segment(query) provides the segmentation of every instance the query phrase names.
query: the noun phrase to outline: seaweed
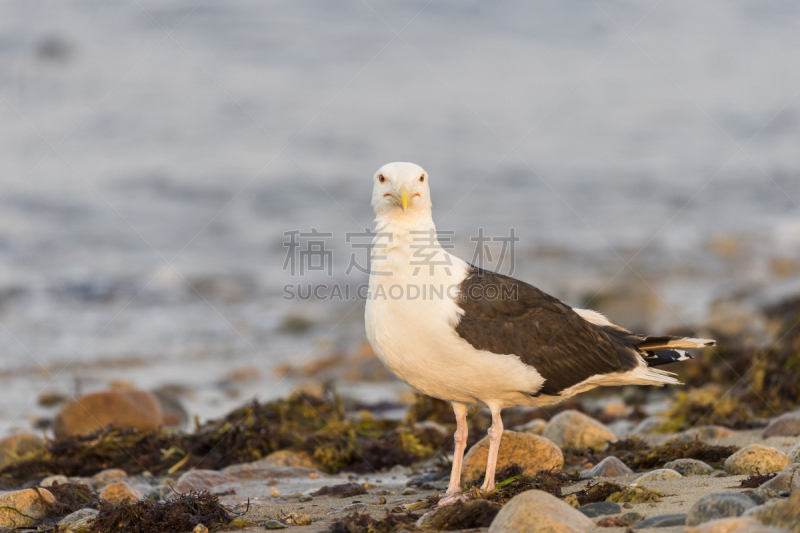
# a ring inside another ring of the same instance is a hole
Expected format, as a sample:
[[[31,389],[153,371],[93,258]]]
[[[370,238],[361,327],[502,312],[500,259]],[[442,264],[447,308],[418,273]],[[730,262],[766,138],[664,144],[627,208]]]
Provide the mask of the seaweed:
[[[93,529],[118,533],[147,533],[159,531],[191,531],[198,523],[212,529],[227,525],[235,519],[229,510],[222,506],[217,495],[204,491],[178,495],[161,502],[156,502],[146,499],[118,504],[101,501],[98,515],[91,523]]]
[[[728,487],[732,489],[745,488],[757,488],[761,486],[761,485],[777,476],[777,473],[769,473],[765,474],[753,474],[742,480],[738,486]]]
[[[579,505],[583,506],[588,504],[606,501],[608,497],[614,494],[626,490],[622,485],[610,482],[590,483],[587,484],[585,488],[574,493],[578,500]]]
[[[86,485],[79,483],[68,483],[60,484],[56,482],[46,489],[55,497],[55,502],[50,504],[51,509],[50,514],[55,516],[62,517],[70,514],[82,508],[89,508],[98,509],[100,504],[100,498],[99,494]]]
[[[522,468],[515,464],[510,464],[496,475],[496,484],[494,490],[487,495],[487,499],[493,502],[503,504],[522,492],[535,489],[550,493],[558,498],[562,498],[562,488],[573,480],[563,472],[555,472],[551,470],[543,470],[532,476],[523,474]]]
[[[581,450],[565,450],[565,461],[571,464],[579,463],[583,460],[588,459],[595,463],[609,456],[615,456],[632,469],[636,471],[648,470],[660,467],[674,459],[689,458],[700,460],[712,464],[719,464],[739,449],[735,446],[719,446],[706,443],[696,438],[689,441],[677,439],[672,439],[660,445],[651,445],[637,436],[610,443],[606,450],[600,453],[593,453]]]
[[[399,465],[410,465],[414,462],[432,457],[451,439],[438,432],[422,427],[415,430],[410,418],[407,422],[375,419],[367,410],[346,414],[342,403],[335,393],[329,391],[321,397],[297,392],[284,399],[263,403],[255,401],[233,411],[223,418],[199,425],[193,433],[165,430],[141,432],[131,428],[106,428],[90,435],[49,442],[47,447],[0,471],[0,486],[14,487],[55,474],[71,476],[90,476],[106,468],[121,468],[131,475],[147,470],[156,475],[163,475],[196,468],[217,470],[230,465],[258,460],[277,450],[291,449],[310,453],[320,469],[333,474],[347,468],[355,472],[369,472]],[[411,408],[418,413],[428,412],[430,401],[420,398],[421,408]]]
[[[490,525],[501,508],[501,505],[485,499],[470,499],[466,501],[458,501],[453,504],[437,509],[425,522],[424,529],[447,531],[486,527]]]
[[[379,520],[366,513],[362,514],[354,513],[346,517],[335,520],[330,526],[328,530],[331,533],[397,533],[401,531],[407,531],[411,533],[422,531],[415,525],[420,515],[409,513],[401,513],[393,514],[386,510],[386,516]]]

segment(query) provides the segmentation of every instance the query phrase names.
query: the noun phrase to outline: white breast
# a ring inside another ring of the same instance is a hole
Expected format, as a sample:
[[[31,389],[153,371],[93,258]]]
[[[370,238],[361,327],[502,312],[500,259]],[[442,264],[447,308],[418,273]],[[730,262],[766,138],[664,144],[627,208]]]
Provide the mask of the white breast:
[[[503,406],[526,403],[527,395],[539,389],[545,380],[534,369],[522,363],[515,355],[496,354],[475,349],[454,331],[463,312],[456,302],[460,283],[466,276],[469,265],[439,247],[434,257],[426,250],[427,264],[420,266],[419,257],[407,236],[394,239],[393,246],[373,254],[370,294],[367,301],[365,315],[367,337],[376,354],[392,372],[409,385],[424,393],[441,399],[471,404],[478,402]]]

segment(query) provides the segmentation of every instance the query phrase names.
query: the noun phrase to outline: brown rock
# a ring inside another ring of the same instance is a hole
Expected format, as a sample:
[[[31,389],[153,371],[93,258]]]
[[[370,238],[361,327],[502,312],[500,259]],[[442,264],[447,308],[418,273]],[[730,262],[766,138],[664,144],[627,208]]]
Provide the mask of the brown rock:
[[[800,413],[796,412],[788,412],[772,420],[762,433],[762,437],[766,438],[776,436],[796,436],[800,435]]]
[[[312,469],[317,468],[313,460],[309,454],[301,451],[280,450],[272,453],[257,462],[259,465],[268,466],[291,467],[300,467]]]
[[[498,456],[497,467],[498,472],[508,465],[514,463],[522,467],[524,474],[532,475],[540,470],[559,469],[564,465],[563,453],[554,443],[540,436],[525,434],[507,430],[503,432]],[[489,437],[487,436],[471,447],[465,455],[462,470],[462,483],[466,483],[479,480],[484,476],[488,459]]]
[[[773,448],[755,444],[752,444],[738,451],[726,459],[724,466],[726,472],[733,475],[741,475],[762,474],[779,472],[792,463],[788,455]]]
[[[100,497],[105,500],[115,504],[122,503],[129,500],[131,501],[135,501],[143,498],[143,494],[139,491],[127,483],[122,481],[107,484],[100,493]]]
[[[7,493],[0,495],[0,528],[18,528],[32,525],[36,523],[37,519],[46,517],[50,509],[50,503],[55,503],[55,498],[48,490],[40,488],[36,489],[32,488]]]
[[[710,439],[725,438],[733,437],[737,434],[732,430],[723,426],[715,425],[704,425],[695,427],[684,432],[683,436],[690,440],[694,440],[696,438],[702,441],[706,441]]]
[[[208,491],[215,486],[236,480],[235,476],[219,471],[197,469],[189,471],[181,475],[174,487],[176,492],[181,493],[204,490]]]
[[[100,488],[117,481],[120,481],[128,477],[127,473],[121,469],[113,468],[103,470],[97,473],[90,478],[90,483],[93,488]]]
[[[542,436],[550,440],[562,448],[601,450],[606,448],[609,442],[616,442],[618,439],[614,433],[601,423],[586,415],[574,410],[566,410],[553,417],[547,424]]]
[[[45,449],[45,442],[38,436],[26,433],[20,433],[0,440],[0,469],[8,466],[22,459],[27,455]]]
[[[157,430],[162,421],[162,411],[158,400],[151,392],[138,390],[114,390],[88,394],[63,404],[53,422],[53,429],[56,439],[63,439],[72,435],[85,435],[110,425],[121,427],[134,427],[144,431]]]
[[[489,528],[489,533],[507,533],[527,531],[533,531],[551,533],[582,533],[593,527],[594,523],[582,513],[548,493],[537,490],[530,490],[517,495],[508,502],[499,512]]]
[[[586,479],[601,477],[615,477],[634,473],[631,469],[615,456],[608,456],[590,469],[583,470],[579,473],[581,478]]]
[[[786,500],[774,500],[753,510],[748,514],[756,518],[763,524],[773,526],[784,529],[793,533],[800,533],[800,491],[796,491]]]

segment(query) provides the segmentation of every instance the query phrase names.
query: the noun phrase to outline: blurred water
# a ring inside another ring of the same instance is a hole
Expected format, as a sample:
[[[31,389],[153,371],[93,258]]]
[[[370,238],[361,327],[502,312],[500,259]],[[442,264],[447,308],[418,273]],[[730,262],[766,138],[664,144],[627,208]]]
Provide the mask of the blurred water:
[[[416,161],[430,172],[438,227],[455,231],[456,251],[469,259],[477,226],[497,236],[514,227],[519,237],[515,274],[576,304],[600,293],[645,294],[647,327],[701,321],[711,300],[741,287],[766,290],[793,285],[800,273],[800,4],[787,1],[636,2],[630,1],[389,2],[187,1],[92,2],[19,0],[0,3],[0,363],[12,380],[36,370],[32,395],[53,380],[69,389],[72,377],[126,358],[164,364],[163,371],[145,374],[152,385],[172,381],[205,382],[236,366],[256,364],[269,376],[271,364],[351,347],[363,338],[359,302],[285,302],[281,287],[300,280],[284,272],[284,231],[330,231],[334,281],[364,282],[364,275],[343,276],[352,249],[343,235],[371,226],[370,177],[381,164],[394,160]],[[282,318],[295,313],[316,321],[309,336],[278,334]],[[4,398],[0,420],[15,416],[31,397]],[[70,361],[93,365],[62,369]]]

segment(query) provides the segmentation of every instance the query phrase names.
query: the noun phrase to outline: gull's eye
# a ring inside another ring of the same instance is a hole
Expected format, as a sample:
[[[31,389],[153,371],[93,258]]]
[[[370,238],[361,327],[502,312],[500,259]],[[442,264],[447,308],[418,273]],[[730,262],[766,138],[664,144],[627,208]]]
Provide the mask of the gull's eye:
[[[425,176],[423,175],[422,174],[419,178],[419,182],[424,182]]]
[[[378,177],[380,183],[384,183],[386,180],[385,178],[381,173]]]

